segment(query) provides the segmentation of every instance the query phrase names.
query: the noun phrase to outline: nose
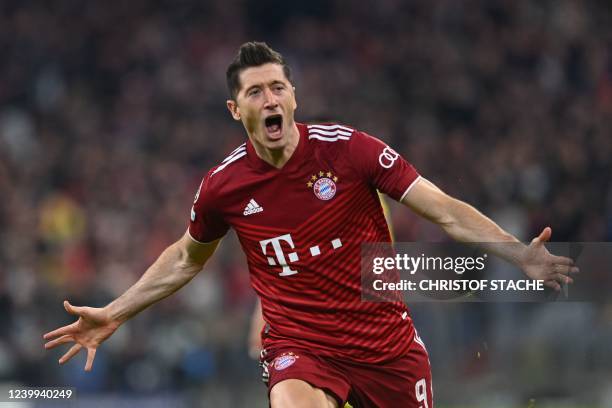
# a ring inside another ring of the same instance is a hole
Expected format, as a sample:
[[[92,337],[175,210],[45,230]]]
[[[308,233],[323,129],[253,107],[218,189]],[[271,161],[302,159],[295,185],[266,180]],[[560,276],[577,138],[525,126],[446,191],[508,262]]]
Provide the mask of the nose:
[[[263,92],[264,92],[264,108],[267,109],[273,109],[277,107],[278,106],[278,102],[276,96],[269,88],[265,88]]]

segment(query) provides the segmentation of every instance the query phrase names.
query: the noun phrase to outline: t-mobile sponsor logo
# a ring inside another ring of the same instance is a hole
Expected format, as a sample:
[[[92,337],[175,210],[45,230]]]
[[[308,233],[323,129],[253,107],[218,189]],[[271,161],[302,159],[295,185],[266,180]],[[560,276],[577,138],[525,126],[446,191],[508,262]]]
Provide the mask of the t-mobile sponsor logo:
[[[278,265],[282,266],[282,272],[279,273],[279,276],[289,276],[298,273],[298,271],[294,270],[289,267],[280,243],[283,241],[287,243],[292,249],[296,249],[290,234],[286,234],[284,235],[265,240],[259,241],[263,252],[267,257],[269,265],[274,266]],[[296,251],[288,254],[289,262],[296,262],[298,258]],[[274,257],[267,256],[267,249],[268,244],[272,244],[276,261]]]
[[[280,236],[260,241],[259,242],[263,252],[263,253],[267,258],[269,266],[281,266],[282,270],[279,274],[279,276],[290,276],[298,273],[298,271],[293,269],[288,264],[296,262],[300,259],[299,258],[296,251],[285,254],[282,247],[282,242],[286,242],[292,250],[296,249],[292,238],[290,234],[285,234]],[[313,258],[321,254],[321,249],[319,245],[316,245],[309,248],[310,254]],[[341,238],[335,238],[330,242],[332,250],[336,250],[342,246]],[[267,249],[270,243],[275,256],[269,256]]]

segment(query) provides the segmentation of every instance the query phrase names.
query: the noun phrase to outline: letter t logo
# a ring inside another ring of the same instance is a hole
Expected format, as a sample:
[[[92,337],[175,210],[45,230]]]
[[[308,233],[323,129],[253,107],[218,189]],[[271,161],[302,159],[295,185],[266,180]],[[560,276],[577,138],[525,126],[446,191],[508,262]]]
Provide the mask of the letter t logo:
[[[265,240],[259,241],[264,255],[266,254],[269,265],[274,266],[278,265],[282,266],[282,272],[279,273],[279,276],[290,276],[298,273],[298,271],[290,269],[281,246],[281,241],[288,243],[291,248],[295,250],[295,246],[289,233],[278,237]],[[294,262],[298,260],[297,252],[292,252],[288,254],[288,262]],[[266,249],[271,242],[276,259],[273,257],[267,256],[267,251]]]

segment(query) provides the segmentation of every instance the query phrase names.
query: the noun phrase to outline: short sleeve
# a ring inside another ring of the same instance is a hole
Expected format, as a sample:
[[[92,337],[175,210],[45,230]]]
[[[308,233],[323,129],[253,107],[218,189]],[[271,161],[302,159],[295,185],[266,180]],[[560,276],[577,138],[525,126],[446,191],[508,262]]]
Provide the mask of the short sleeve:
[[[397,201],[401,201],[420,176],[414,167],[399,154],[385,143],[374,137],[362,132],[356,131],[351,138],[349,145],[349,157],[355,168],[356,172],[377,189]]]
[[[188,231],[191,238],[199,242],[204,243],[212,242],[224,236],[227,232],[229,227],[217,209],[215,204],[218,202],[210,185],[210,181],[211,171],[203,179],[196,193],[191,211]]]

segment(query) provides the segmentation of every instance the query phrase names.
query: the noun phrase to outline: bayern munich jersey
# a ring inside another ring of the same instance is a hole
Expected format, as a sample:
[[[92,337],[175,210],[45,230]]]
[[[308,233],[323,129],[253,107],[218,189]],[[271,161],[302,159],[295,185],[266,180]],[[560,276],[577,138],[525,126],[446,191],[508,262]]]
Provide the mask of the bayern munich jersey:
[[[334,124],[310,125],[298,124],[300,140],[293,154],[283,168],[277,169],[258,157],[250,141],[237,148],[219,165],[210,170],[204,178],[196,195],[188,231],[192,239],[201,242],[210,242],[224,236],[230,227],[234,228],[247,258],[252,286],[261,299],[263,315],[267,325],[263,343],[266,350],[281,347],[299,347],[314,350],[319,354],[366,363],[386,362],[403,355],[408,349],[415,333],[407,308],[401,301],[378,303],[361,301],[361,244],[365,242],[391,242],[390,235],[377,192],[382,191],[399,202],[419,177],[413,166],[380,140],[349,127]]]

